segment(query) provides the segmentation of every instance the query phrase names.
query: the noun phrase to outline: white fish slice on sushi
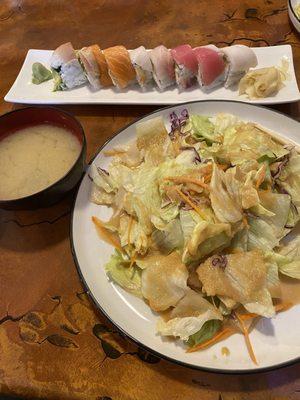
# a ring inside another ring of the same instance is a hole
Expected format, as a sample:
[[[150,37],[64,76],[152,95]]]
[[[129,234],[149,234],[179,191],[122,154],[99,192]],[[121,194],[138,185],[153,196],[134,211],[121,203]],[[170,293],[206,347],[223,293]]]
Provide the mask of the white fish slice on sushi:
[[[84,69],[88,80],[92,87],[96,89],[100,89],[101,88],[100,79],[100,72],[99,67],[93,52],[92,46],[88,46],[90,47],[84,47],[80,50],[77,53]]]
[[[174,61],[169,50],[165,46],[161,45],[153,49],[150,53],[150,59],[152,64],[153,70],[153,77],[156,83],[160,90],[164,89],[175,84],[175,76]]]
[[[133,50],[129,50],[129,53],[131,61],[136,73],[137,80],[142,89],[145,89],[153,80],[153,70],[151,62],[149,53],[143,45]]]
[[[50,66],[59,74],[61,81],[60,90],[71,89],[81,85],[87,83],[87,79],[84,73],[83,69],[78,60],[76,56],[75,50],[70,42],[60,45],[55,51],[54,51],[50,60]]]
[[[233,45],[233,46],[221,48],[221,52],[227,65],[226,66],[226,75],[225,88],[227,88],[240,80],[250,68],[256,67],[258,63],[256,55],[252,49],[244,45]]]

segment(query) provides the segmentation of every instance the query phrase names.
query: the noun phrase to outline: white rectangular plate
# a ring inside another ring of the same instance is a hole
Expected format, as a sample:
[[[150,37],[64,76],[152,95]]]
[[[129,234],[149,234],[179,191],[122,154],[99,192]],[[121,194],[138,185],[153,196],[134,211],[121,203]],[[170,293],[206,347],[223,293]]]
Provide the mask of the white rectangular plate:
[[[258,59],[258,68],[273,66],[280,64],[282,57],[287,57],[289,61],[289,78],[285,83],[285,87],[280,90],[277,94],[271,97],[251,101],[243,96],[239,96],[237,88],[226,89],[223,87],[218,88],[206,93],[196,86],[188,90],[180,92],[176,87],[160,92],[157,89],[153,88],[146,92],[142,92],[140,88],[136,85],[127,90],[121,91],[111,88],[94,91],[88,86],[81,87],[67,91],[55,92],[52,91],[53,83],[51,80],[40,85],[35,85],[31,83],[31,76],[32,64],[39,61],[49,67],[49,61],[53,51],[47,50],[29,50],[17,79],[5,97],[6,102],[34,104],[176,104],[189,101],[200,100],[233,100],[263,104],[272,104],[298,101],[300,97],[294,70],[292,50],[290,45],[254,48],[253,49]]]

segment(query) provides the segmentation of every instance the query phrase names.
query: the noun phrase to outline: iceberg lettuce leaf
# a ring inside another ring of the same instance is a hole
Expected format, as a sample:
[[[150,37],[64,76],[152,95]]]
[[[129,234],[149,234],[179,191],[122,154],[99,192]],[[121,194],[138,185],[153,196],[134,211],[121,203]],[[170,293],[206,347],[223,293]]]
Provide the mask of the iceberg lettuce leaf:
[[[279,268],[280,273],[281,273],[295,279],[300,279],[300,258],[298,259],[285,264],[282,264]]]
[[[182,258],[184,263],[190,264],[191,262],[198,261],[207,256],[211,254],[215,251],[218,252],[229,246],[231,239],[231,237],[227,235],[228,234],[224,231],[214,236],[209,238],[205,240],[198,246],[197,251],[194,255],[190,254],[187,248],[185,248],[183,254]]]
[[[174,250],[182,248],[184,240],[180,222],[179,219],[174,219],[167,224],[163,230],[154,230],[151,237],[157,248],[164,254],[168,254]]]
[[[298,207],[300,206],[300,156],[295,150],[291,152],[288,163],[282,170],[279,177],[276,181],[280,187],[282,187],[285,191],[289,193],[291,197],[294,204]]]
[[[141,289],[141,273],[140,269],[134,266],[130,266],[130,260],[128,261],[123,258],[120,252],[116,251],[111,257],[109,261],[105,266],[105,270],[109,278],[120,286],[124,289],[137,296],[142,298]]]
[[[245,228],[237,231],[231,241],[230,246],[228,250],[229,253],[240,251],[244,252],[248,250],[248,230],[249,229]]]
[[[184,239],[183,262],[188,263],[199,260],[212,252],[225,246],[229,245],[232,236],[231,225],[227,223],[216,223],[202,220],[200,216],[193,211],[188,211],[180,210],[180,221]]]
[[[273,261],[274,262],[267,262],[268,271],[267,272],[267,288],[270,293],[272,298],[280,298],[281,296],[281,289],[279,275],[278,271],[279,272],[277,263]]]
[[[203,285],[203,291],[209,296],[224,296],[244,305],[247,310],[258,313],[260,315],[269,317],[274,314],[274,308],[272,302],[271,296],[267,288],[267,266],[262,252],[256,250],[254,251],[225,255],[215,255],[209,258],[197,268],[197,273]]]
[[[183,340],[188,340],[190,336],[200,331],[205,323],[210,320],[222,320],[222,316],[220,312],[200,294],[189,288],[185,295],[177,304],[170,314],[170,318],[167,322],[160,318],[157,325],[157,329],[160,334],[164,336],[170,336],[179,337]]]
[[[254,208],[251,208],[251,212],[254,212],[263,221],[269,225],[272,229],[274,233],[275,237],[280,239],[284,236],[285,228],[287,221],[290,209],[291,200],[289,195],[285,194],[275,193],[268,191],[260,191],[259,194],[260,205]]]
[[[254,301],[246,302],[243,303],[243,305],[247,311],[269,318],[273,317],[275,314],[275,310],[273,304],[271,295],[268,289],[264,288],[262,289],[256,293]]]
[[[287,154],[288,150],[284,149],[283,146],[277,143],[272,139],[271,135],[258,125],[251,123],[242,123],[225,131],[224,136],[223,148],[224,156],[233,165],[240,164],[248,160],[261,160],[265,155],[270,159],[275,160]]]
[[[242,212],[240,196],[238,190],[239,186],[237,181],[232,176],[229,180],[227,175],[214,164],[213,168],[213,172],[210,185],[210,198],[212,207],[219,221],[222,222],[234,223],[239,221],[243,218]]]
[[[187,339],[187,343],[189,347],[193,347],[202,343],[214,337],[217,332],[221,329],[222,323],[220,320],[207,320],[203,325],[200,330],[192,335],[190,335],[188,341]]]
[[[296,279],[300,279],[300,235],[298,235],[289,240],[289,242],[285,245],[283,245],[280,249],[278,254],[273,253],[273,257],[277,261],[279,272],[292,278]]]
[[[187,249],[191,256],[195,256],[197,253],[200,245],[207,240],[217,236],[224,232],[230,239],[231,235],[231,225],[227,223],[210,223],[206,221],[200,221],[195,227],[189,240],[187,244]]]
[[[95,185],[93,185],[91,190],[90,199],[93,203],[100,205],[111,205],[114,203],[114,199],[115,197],[113,193],[108,193],[105,191],[99,188]]]
[[[193,137],[199,140],[205,140],[209,143],[217,142],[221,142],[222,140],[222,136],[217,132],[215,130],[214,124],[211,122],[209,117],[208,116],[198,115],[192,115],[189,120],[191,125],[191,130]]]
[[[229,129],[233,127],[239,122],[238,118],[234,115],[226,113],[218,113],[214,119],[213,120],[215,128],[215,133],[221,133],[223,134],[225,132]]]
[[[142,294],[149,302],[150,307],[155,311],[162,311],[166,310],[170,307],[176,305],[180,299],[184,296],[188,289],[187,283],[188,275],[188,271],[185,265],[181,261],[180,254],[173,252],[168,255],[161,255],[161,254],[145,257],[144,262],[148,262],[148,266],[142,271]]]
[[[137,123],[136,127],[137,137],[137,141],[136,141],[138,150],[144,155],[146,164],[152,166],[156,166],[165,161],[165,157],[167,149],[168,144],[170,143],[170,139],[164,123],[163,118],[160,116],[148,120]]]
[[[264,220],[257,217],[248,217],[249,230],[248,233],[248,250],[260,249],[264,251],[271,251],[275,247],[279,245],[279,241],[275,234],[273,228],[266,222]]]

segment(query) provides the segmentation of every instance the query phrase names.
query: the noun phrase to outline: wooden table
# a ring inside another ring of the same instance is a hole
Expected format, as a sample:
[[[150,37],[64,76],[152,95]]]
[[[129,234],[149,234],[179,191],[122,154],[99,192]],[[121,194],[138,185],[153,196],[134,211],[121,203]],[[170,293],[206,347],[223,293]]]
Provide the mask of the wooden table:
[[[0,393],[22,397],[56,399],[139,400],[172,399],[231,400],[256,399],[300,399],[300,366],[296,365],[273,372],[248,376],[225,376],[190,370],[153,357],[123,338],[91,304],[79,280],[70,251],[69,228],[72,200],[70,196],[61,203],[48,209],[18,212],[0,211]],[[0,96],[2,100],[16,77],[29,48],[51,49],[70,39],[76,48],[97,42],[103,47],[120,44],[133,48],[143,44],[150,48],[162,43],[169,47],[187,42],[194,46],[211,42],[220,45],[243,43],[253,46],[262,46],[292,43],[297,76],[300,83],[300,40],[288,21],[286,0],[220,0],[216,1],[200,0],[157,1],[135,0],[0,0]],[[74,113],[85,129],[88,145],[87,160],[117,129],[155,108],[145,106],[70,106],[64,108]],[[298,104],[275,107],[296,117],[300,117]],[[15,106],[0,100],[0,114],[13,110]]]

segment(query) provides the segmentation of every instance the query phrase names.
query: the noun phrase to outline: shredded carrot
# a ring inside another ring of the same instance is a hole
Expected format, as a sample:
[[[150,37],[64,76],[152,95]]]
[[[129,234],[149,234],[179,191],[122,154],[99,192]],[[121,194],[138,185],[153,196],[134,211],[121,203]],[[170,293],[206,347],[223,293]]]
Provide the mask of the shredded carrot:
[[[254,313],[248,313],[246,314],[239,314],[240,319],[244,320],[242,321],[247,321],[247,320],[255,318],[260,317],[258,314]]]
[[[259,176],[257,181],[256,184],[256,189],[258,189],[263,182],[265,178],[266,174],[266,166],[264,163],[263,168],[261,176]]]
[[[208,173],[204,175],[204,182],[206,183],[210,182],[212,176],[212,172],[208,172]],[[225,170],[229,168],[229,166],[225,164],[217,164],[217,167],[222,170],[224,171]]]
[[[198,345],[192,347],[186,350],[187,353],[198,351],[206,348],[209,347],[218,342],[225,339],[235,333],[237,332],[233,329],[228,327],[226,327],[217,332],[215,336],[213,338],[209,339]]]
[[[235,315],[239,322],[244,335],[248,351],[251,358],[253,362],[257,365],[258,365],[253,349],[251,344],[248,330],[244,323],[244,321],[248,321],[247,320],[256,318],[261,317],[261,316],[255,313],[239,314],[235,311]],[[276,312],[279,312],[284,311],[292,307],[292,303],[286,302],[288,303],[281,303],[274,306]]]
[[[122,252],[124,252],[121,246],[119,241],[115,235],[111,233],[108,229],[104,227],[102,221],[98,218],[94,216],[92,216],[92,220],[96,227],[102,239],[116,248]]]
[[[130,244],[131,232],[134,219],[132,215],[130,215],[130,219],[128,229],[128,235],[127,240],[129,246]]]
[[[286,311],[287,310],[293,306],[293,304],[289,302],[285,303],[281,303],[274,306],[276,312]]]
[[[199,180],[194,178],[184,177],[167,177],[163,179],[169,181],[171,181],[177,183],[191,183],[201,187],[205,189],[209,188],[208,187],[208,185],[203,182]]]
[[[206,219],[206,215],[198,208],[196,204],[195,204],[183,193],[182,192],[179,188],[176,187],[174,188],[176,191],[184,201],[192,207],[205,221]]]
[[[235,329],[229,327],[225,327],[216,333],[214,337],[200,344],[186,350],[188,353],[197,351],[202,350],[209,347],[218,342],[225,339],[235,333],[237,333]],[[235,315],[240,324],[242,331],[244,335],[248,351],[252,361],[257,365],[258,365],[253,349],[251,344],[248,330],[244,323],[246,320],[255,318],[260,317],[258,314],[254,313],[243,314],[239,314],[235,311]],[[275,306],[275,310],[278,312],[285,310],[291,307],[293,305],[290,303],[282,303]]]
[[[247,348],[251,359],[254,363],[254,364],[258,365],[253,349],[251,343],[248,330],[246,326],[245,325],[243,320],[237,312],[235,312],[235,315],[240,324],[242,331],[244,335]]]
[[[243,216],[242,219],[243,223],[246,228],[249,228],[248,220],[247,220],[246,216]]]
[[[206,166],[201,167],[201,172],[204,174],[211,174],[212,172],[212,165],[211,163],[209,164],[204,165]]]
[[[212,175],[210,172],[209,174],[205,175],[204,176],[204,182],[206,183],[210,182]]]
[[[104,151],[104,155],[109,157],[120,155],[126,153],[126,151],[125,150],[121,150],[114,149],[110,150]]]
[[[226,164],[216,164],[218,168],[224,171],[228,169],[230,166]],[[210,181],[212,176],[212,172],[208,172],[204,177],[204,181],[206,182]]]

